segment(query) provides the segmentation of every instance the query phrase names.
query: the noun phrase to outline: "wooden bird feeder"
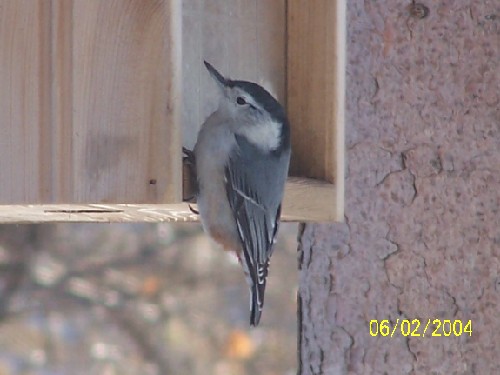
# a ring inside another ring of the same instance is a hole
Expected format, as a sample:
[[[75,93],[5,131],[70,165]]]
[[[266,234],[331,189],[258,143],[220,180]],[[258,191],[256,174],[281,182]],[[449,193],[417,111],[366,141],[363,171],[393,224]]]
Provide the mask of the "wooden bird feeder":
[[[189,221],[198,220],[183,200],[183,176],[182,147],[193,148],[200,124],[216,107],[216,88],[203,65],[203,60],[209,61],[226,76],[258,82],[270,90],[286,105],[292,128],[292,162],[284,200],[283,219],[289,221],[343,221],[344,169],[345,14],[345,0],[212,1],[208,0],[60,0],[34,1],[0,0],[0,184],[0,223],[60,222]]]

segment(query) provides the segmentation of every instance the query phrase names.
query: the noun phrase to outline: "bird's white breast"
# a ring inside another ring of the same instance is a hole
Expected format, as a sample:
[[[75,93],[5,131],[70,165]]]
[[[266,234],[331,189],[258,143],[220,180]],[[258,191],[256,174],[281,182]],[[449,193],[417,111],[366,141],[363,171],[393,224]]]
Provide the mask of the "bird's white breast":
[[[262,149],[266,151],[271,150],[276,150],[280,143],[281,134],[282,130],[282,125],[278,122],[271,119],[267,119],[259,123],[253,124],[255,125],[245,127],[241,127],[237,132],[243,135],[252,143],[258,146]]]
[[[199,189],[197,203],[203,226],[208,234],[228,250],[239,251],[240,245],[233,214],[228,201],[225,185],[225,167],[230,153],[236,145],[235,137],[229,124],[221,120],[217,112],[214,112],[205,122],[200,130],[195,148],[196,167]]]

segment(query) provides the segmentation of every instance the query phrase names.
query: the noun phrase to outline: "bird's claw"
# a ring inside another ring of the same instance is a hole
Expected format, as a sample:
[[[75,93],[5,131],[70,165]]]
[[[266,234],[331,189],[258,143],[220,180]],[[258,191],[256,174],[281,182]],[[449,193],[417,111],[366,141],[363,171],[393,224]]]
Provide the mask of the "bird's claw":
[[[191,165],[195,165],[195,156],[194,151],[188,149],[184,147],[182,149],[184,155],[183,157],[183,161],[188,164]]]

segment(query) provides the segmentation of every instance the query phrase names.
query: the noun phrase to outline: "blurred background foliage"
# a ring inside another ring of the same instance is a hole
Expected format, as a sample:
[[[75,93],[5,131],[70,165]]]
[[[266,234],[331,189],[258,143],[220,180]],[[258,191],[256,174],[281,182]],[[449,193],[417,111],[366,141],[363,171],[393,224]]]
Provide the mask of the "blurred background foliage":
[[[141,374],[192,374],[239,375],[256,374],[269,375],[296,374],[296,292],[297,286],[296,225],[283,223],[272,260],[264,313],[259,328],[249,328],[249,295],[242,271],[235,257],[222,251],[205,236],[199,224],[55,224],[51,225],[0,225],[0,375],[37,374],[49,375],[110,374],[130,375]]]

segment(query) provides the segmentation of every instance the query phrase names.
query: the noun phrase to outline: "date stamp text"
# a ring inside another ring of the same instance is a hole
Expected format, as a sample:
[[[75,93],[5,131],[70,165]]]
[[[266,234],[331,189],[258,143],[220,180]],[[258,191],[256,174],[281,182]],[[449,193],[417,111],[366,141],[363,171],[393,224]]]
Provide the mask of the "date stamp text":
[[[387,337],[392,337],[399,335],[406,337],[448,337],[453,336],[458,337],[464,335],[472,336],[472,320],[464,321],[457,319],[452,320],[448,319],[429,319],[425,320],[419,319],[402,319],[398,318],[394,323],[387,319],[381,320],[370,320],[369,327],[370,335],[374,337],[380,336]]]

